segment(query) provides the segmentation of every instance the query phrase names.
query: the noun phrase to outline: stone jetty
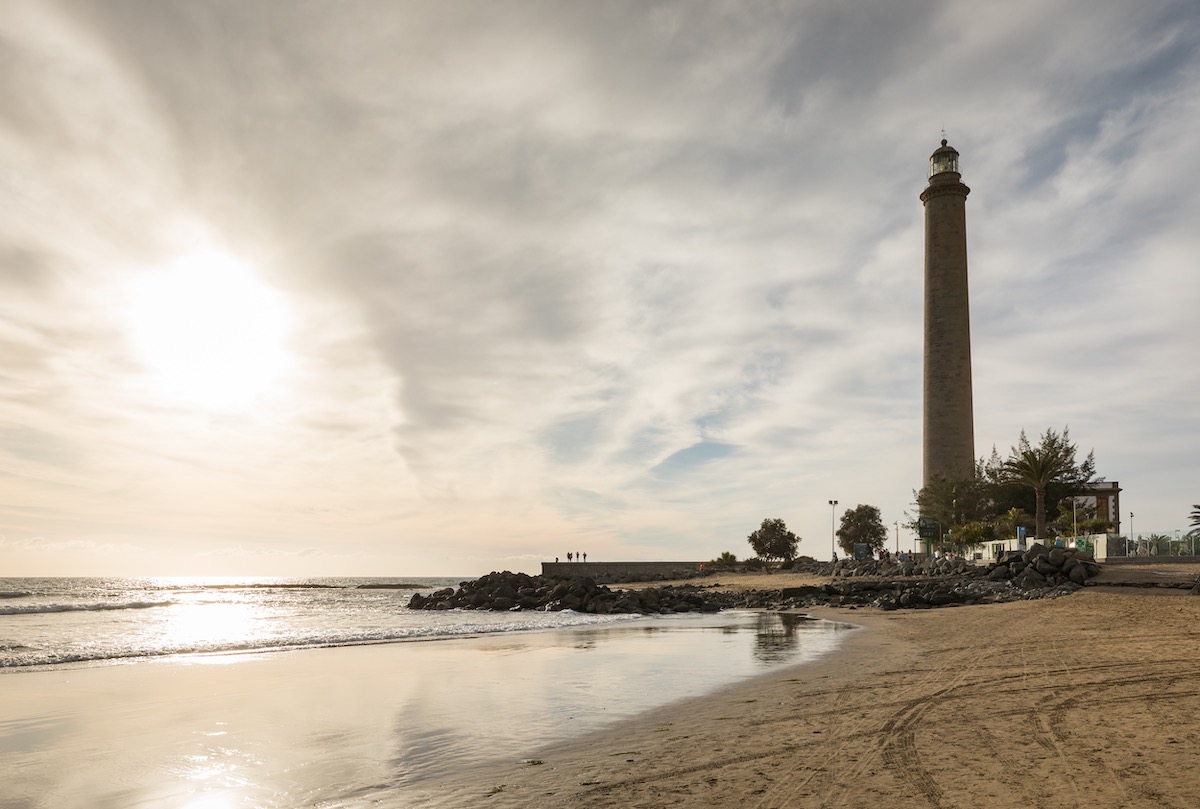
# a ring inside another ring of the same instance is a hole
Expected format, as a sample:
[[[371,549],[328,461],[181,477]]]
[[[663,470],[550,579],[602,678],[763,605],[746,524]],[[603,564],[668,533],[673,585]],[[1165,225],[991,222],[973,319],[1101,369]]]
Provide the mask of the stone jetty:
[[[408,608],[432,610],[463,609],[505,611],[516,610],[570,610],[595,614],[633,613],[656,614],[691,612],[714,612],[734,605],[728,595],[693,585],[667,586],[642,590],[614,590],[589,578],[552,578],[505,571],[491,573],[475,581],[463,581],[457,589],[446,588],[427,595],[415,593],[409,601]]]
[[[1011,551],[985,566],[958,559],[928,559],[920,561],[842,560],[834,564],[815,564],[810,572],[831,577],[828,584],[733,593],[698,584],[670,585],[634,590],[613,589],[587,577],[547,577],[500,571],[429,594],[414,593],[408,605],[410,609],[537,610],[569,610],[597,614],[628,613],[657,614],[711,612],[732,608],[793,609],[820,606],[876,607],[885,610],[924,608],[1057,597],[1074,592],[1099,573],[1101,568],[1087,552],[1036,544],[1024,551]]]

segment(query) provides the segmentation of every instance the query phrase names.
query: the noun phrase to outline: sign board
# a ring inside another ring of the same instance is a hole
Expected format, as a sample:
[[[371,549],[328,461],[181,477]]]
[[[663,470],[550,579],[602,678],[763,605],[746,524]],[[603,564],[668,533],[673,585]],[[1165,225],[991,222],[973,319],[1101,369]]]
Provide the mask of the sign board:
[[[867,560],[871,558],[870,547],[867,543],[855,543],[854,548],[854,558],[859,561]]]
[[[936,540],[940,538],[940,534],[938,521],[934,518],[930,517],[920,517],[918,521],[918,534],[921,539],[926,540]]]

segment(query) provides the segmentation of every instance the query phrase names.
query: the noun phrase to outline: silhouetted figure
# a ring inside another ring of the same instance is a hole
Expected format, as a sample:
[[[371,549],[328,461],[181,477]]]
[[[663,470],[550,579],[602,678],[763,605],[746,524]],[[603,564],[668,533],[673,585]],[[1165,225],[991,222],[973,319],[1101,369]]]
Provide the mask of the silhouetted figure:
[[[573,561],[573,554],[572,552],[568,552],[567,556],[568,560],[569,563]]]
[[[587,552],[583,553],[583,561],[586,562],[587,560]]]

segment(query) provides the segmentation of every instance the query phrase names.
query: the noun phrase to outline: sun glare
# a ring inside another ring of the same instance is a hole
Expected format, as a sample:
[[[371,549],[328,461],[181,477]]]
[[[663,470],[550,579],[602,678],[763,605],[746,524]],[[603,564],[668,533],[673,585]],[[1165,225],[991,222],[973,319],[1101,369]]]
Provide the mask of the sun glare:
[[[130,335],[137,354],[149,373],[153,391],[174,402],[217,409],[240,407],[250,403],[282,375],[288,365],[286,312],[280,295],[257,279],[249,267],[221,252],[194,253],[141,280],[132,291],[127,316]]]

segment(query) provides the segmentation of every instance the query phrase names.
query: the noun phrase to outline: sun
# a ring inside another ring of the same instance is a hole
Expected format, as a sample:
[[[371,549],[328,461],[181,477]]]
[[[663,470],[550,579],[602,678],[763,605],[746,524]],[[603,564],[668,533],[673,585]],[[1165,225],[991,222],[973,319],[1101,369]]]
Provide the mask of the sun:
[[[224,252],[208,251],[190,254],[138,279],[131,288],[125,318],[132,345],[148,376],[149,385],[156,394],[176,403],[213,409],[237,408],[250,404],[280,378],[289,366],[287,312],[281,295],[258,279],[251,267]]]

